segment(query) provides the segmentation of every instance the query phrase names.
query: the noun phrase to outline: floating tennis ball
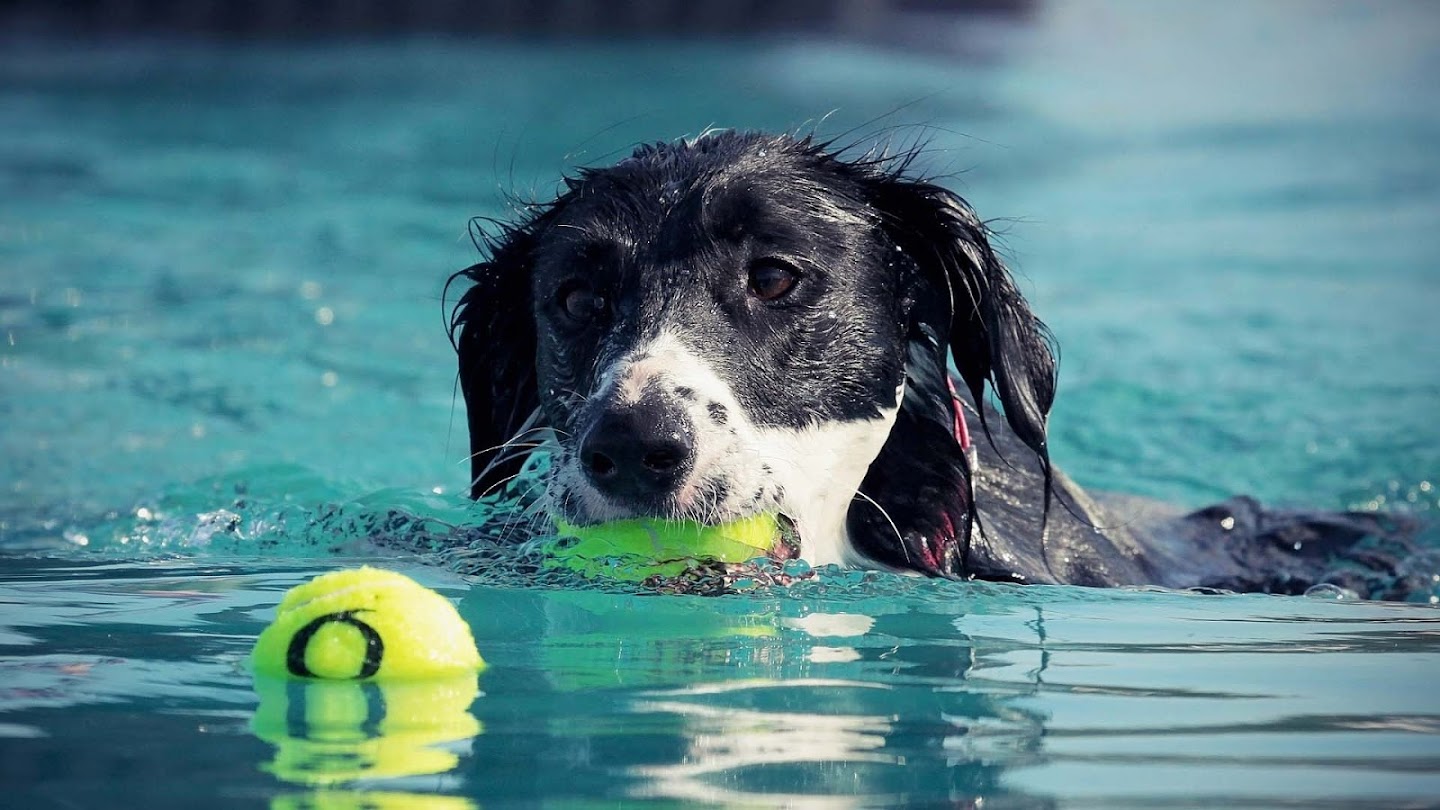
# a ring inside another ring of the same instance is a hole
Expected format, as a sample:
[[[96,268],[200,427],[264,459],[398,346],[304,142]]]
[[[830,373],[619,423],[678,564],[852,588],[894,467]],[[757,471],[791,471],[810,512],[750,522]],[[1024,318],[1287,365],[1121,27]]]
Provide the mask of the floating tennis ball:
[[[587,576],[603,576],[628,581],[639,581],[653,576],[674,577],[702,562],[741,563],[769,553],[782,537],[782,520],[776,514],[759,514],[718,525],[706,525],[695,522],[657,519],[631,519],[585,526],[574,526],[556,519],[558,540],[550,546],[549,564],[574,570]]]
[[[468,626],[448,599],[401,574],[368,567],[328,573],[289,590],[278,606],[276,618],[260,635],[251,657],[256,674],[342,680],[418,679],[477,672],[485,667]]]

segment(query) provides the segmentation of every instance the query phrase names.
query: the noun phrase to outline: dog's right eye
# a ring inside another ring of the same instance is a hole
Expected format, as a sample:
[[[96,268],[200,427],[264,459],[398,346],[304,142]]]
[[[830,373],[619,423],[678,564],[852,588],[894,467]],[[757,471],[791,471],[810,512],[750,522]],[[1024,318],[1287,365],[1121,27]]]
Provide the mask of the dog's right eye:
[[[799,272],[789,264],[777,259],[766,259],[755,262],[750,269],[748,281],[748,288],[751,295],[763,301],[775,301],[782,298],[794,288],[800,277]]]
[[[574,281],[561,287],[557,294],[557,298],[564,313],[572,320],[578,324],[588,323],[603,312],[607,305],[605,298],[584,282]]]

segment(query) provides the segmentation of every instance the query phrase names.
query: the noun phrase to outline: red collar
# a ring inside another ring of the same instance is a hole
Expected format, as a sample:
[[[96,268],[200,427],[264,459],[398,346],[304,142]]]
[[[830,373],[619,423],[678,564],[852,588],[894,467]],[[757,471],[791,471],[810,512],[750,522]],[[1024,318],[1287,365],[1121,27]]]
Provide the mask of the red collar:
[[[965,402],[959,395],[952,378],[947,373],[946,382],[952,401],[954,420],[953,432],[965,456],[972,475],[978,470],[978,456],[973,445],[964,414]]]

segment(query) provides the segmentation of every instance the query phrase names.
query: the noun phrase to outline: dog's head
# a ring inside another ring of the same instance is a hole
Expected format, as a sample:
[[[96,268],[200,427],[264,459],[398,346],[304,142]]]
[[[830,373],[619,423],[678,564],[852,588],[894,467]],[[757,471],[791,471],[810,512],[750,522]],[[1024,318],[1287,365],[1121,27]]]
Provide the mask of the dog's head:
[[[489,259],[461,272],[475,283],[457,305],[453,325],[471,437],[474,496],[480,496],[515,474],[537,436],[546,435],[552,459],[547,495],[551,512],[576,525],[637,516],[680,517],[713,524],[759,512],[784,512],[798,527],[805,558],[816,564],[854,561],[856,549],[884,563],[886,542],[905,552],[935,525],[970,526],[965,463],[949,427],[957,406],[944,386],[947,353],[978,403],[993,382],[1012,429],[1044,460],[1045,419],[1054,391],[1054,363],[1043,325],[1034,318],[987,241],[987,229],[959,197],[936,185],[906,177],[906,159],[842,158],[809,139],[723,132],[686,142],[645,146],[614,167],[582,170],[560,197],[488,241]],[[862,483],[898,430],[911,423],[944,427],[939,433],[920,431],[921,444],[884,455],[951,469],[956,491],[913,529],[887,515],[889,537],[850,541],[851,508],[866,501]],[[963,573],[942,557],[916,567],[939,573]]]

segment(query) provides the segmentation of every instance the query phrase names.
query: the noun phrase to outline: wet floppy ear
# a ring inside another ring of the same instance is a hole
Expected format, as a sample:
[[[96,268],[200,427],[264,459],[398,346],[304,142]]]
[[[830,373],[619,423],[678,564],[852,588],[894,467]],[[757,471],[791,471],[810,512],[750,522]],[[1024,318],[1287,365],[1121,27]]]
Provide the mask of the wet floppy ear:
[[[912,324],[948,344],[955,366],[979,406],[987,383],[993,384],[1009,426],[1041,459],[1047,468],[1046,422],[1056,389],[1056,365],[1052,338],[1046,326],[1034,315],[989,242],[989,230],[961,198],[940,186],[890,176],[874,183],[872,203],[882,214],[884,230],[913,263],[909,288]],[[942,364],[944,347],[938,347]]]
[[[529,454],[508,444],[533,425],[539,406],[536,378],[536,329],[531,301],[531,282],[534,236],[529,230],[512,229],[488,241],[491,258],[459,272],[455,278],[465,278],[474,283],[459,301],[451,318],[451,336],[458,354],[459,381],[466,405],[470,440],[471,466],[471,497],[477,498],[493,490],[518,473]]]

